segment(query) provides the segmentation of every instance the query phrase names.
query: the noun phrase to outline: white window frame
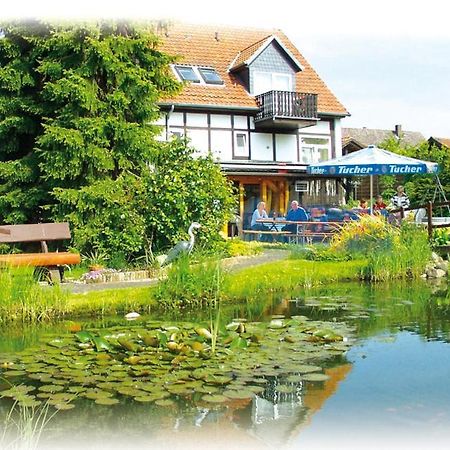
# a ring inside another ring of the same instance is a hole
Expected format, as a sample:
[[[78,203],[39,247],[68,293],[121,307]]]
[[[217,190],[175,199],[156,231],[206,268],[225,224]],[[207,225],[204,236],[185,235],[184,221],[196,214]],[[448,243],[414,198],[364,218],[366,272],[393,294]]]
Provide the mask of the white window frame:
[[[234,138],[233,159],[249,159],[250,155],[249,154],[249,139],[248,132],[242,131],[234,131],[233,140]],[[244,142],[244,146],[238,145],[239,141],[239,138],[243,138]]]
[[[293,76],[288,73],[269,72],[263,71],[253,71],[253,95],[257,95],[274,90],[277,91],[283,91],[285,90],[291,92],[293,89]],[[258,90],[257,83],[258,85],[257,78],[262,76],[266,77],[267,86],[271,85],[268,89],[264,88],[259,88]],[[279,89],[276,84],[278,79],[283,79],[288,80],[288,89]]]
[[[302,136],[301,139],[299,154],[299,162],[302,164],[314,164],[328,160],[330,158],[331,140],[330,136]],[[303,142],[308,139],[324,139],[328,140],[328,144],[320,143],[313,143]],[[309,152],[309,158],[305,158],[304,152]],[[323,158],[323,153],[326,149],[326,158]]]

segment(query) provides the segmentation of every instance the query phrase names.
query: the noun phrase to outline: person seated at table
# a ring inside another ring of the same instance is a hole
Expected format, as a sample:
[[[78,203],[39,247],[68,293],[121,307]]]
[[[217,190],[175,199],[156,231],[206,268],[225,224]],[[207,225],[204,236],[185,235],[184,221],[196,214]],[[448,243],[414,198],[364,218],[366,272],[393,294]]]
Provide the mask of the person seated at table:
[[[385,216],[387,216],[388,213],[386,207],[387,209],[387,205],[385,204],[381,195],[377,195],[376,198],[376,200],[372,207],[375,214],[379,214]]]
[[[265,202],[262,201],[257,204],[257,208],[254,210],[251,221],[251,230],[260,231],[269,231],[269,227],[268,227],[262,223],[257,222],[258,219],[269,219],[265,207]],[[261,235],[260,241],[270,241],[269,236]]]
[[[360,199],[358,205],[354,210],[358,215],[367,214],[369,213],[369,209],[368,202],[366,199]]]
[[[300,221],[304,222],[309,220],[308,216],[305,209],[299,205],[298,201],[294,200],[291,203],[291,208],[288,212],[286,219],[288,221]],[[297,224],[288,224],[283,227],[283,231],[286,231],[297,234]]]

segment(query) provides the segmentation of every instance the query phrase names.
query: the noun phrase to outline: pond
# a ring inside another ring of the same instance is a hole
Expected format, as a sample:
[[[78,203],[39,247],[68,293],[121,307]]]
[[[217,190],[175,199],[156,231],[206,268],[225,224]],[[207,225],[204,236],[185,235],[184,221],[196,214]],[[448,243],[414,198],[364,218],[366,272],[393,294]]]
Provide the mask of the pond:
[[[191,342],[198,323],[210,321],[210,312],[158,313],[131,323],[117,317],[100,321],[64,322],[50,326],[2,329],[0,333],[0,359],[4,363],[18,357],[15,367],[3,367],[3,377],[14,383],[30,386],[36,400],[62,398],[68,393],[77,394],[71,410],[48,408],[49,421],[40,438],[40,449],[74,449],[181,448],[185,449],[282,448],[378,448],[444,448],[450,437],[450,391],[447,386],[450,375],[450,304],[446,286],[434,287],[421,282],[374,286],[344,282],[331,288],[299,292],[294,299],[269,299],[259,304],[245,304],[223,307],[212,323],[231,324],[228,347],[214,356],[202,355],[206,363],[184,359],[181,351],[170,354],[170,364],[164,362],[148,372],[154,354],[111,351],[113,365],[101,338],[115,339],[126,330],[129,342],[121,341],[126,347],[137,340],[134,333],[144,333],[148,344],[155,337],[163,339],[162,334],[183,334],[183,343]],[[74,345],[82,345],[79,326],[90,331],[88,354],[83,353],[83,368],[94,360],[99,365],[93,373],[78,375],[80,361],[72,361]],[[2,420],[10,410],[13,400],[9,395],[0,401]],[[214,377],[200,371],[218,357]],[[72,365],[65,368],[55,355],[62,352]],[[189,364],[187,376],[172,378]],[[263,351],[269,361],[254,360]],[[209,343],[199,338],[194,341],[206,347]],[[8,448],[6,435],[0,448]],[[44,354],[52,345],[56,353]],[[164,395],[156,388],[164,383]],[[236,328],[246,328],[238,336]]]

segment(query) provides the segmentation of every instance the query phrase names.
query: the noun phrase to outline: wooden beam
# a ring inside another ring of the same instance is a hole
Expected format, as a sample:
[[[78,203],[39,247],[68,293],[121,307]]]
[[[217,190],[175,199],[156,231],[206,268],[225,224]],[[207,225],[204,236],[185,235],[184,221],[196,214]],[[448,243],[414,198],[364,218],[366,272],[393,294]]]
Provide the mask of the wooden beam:
[[[52,252],[50,253],[31,253],[9,254],[0,255],[0,265],[4,264],[16,267],[23,266],[54,266],[68,264],[79,264],[81,260],[80,255],[76,253],[64,252]]]

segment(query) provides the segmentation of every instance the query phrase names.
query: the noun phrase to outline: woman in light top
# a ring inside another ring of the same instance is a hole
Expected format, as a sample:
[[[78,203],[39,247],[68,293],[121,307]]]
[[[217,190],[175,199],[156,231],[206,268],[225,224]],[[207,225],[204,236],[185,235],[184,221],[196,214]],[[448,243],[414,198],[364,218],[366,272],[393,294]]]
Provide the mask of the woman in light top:
[[[258,219],[267,219],[268,215],[265,209],[265,202],[262,201],[257,204],[257,208],[254,210],[251,221],[251,228],[252,230],[261,231],[269,231],[269,227],[268,227],[262,223],[259,223],[255,221]],[[268,237],[264,235],[261,235],[261,241],[269,241]]]

